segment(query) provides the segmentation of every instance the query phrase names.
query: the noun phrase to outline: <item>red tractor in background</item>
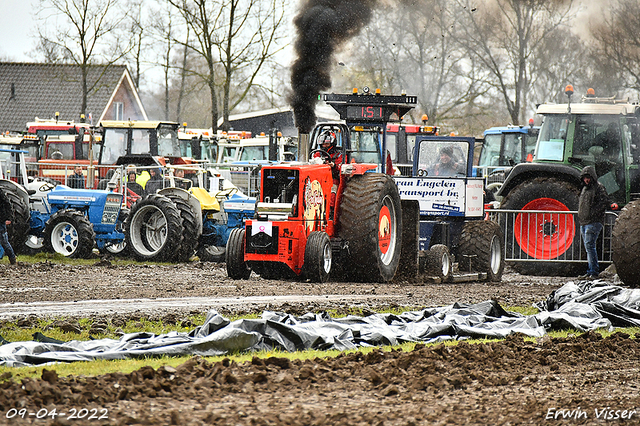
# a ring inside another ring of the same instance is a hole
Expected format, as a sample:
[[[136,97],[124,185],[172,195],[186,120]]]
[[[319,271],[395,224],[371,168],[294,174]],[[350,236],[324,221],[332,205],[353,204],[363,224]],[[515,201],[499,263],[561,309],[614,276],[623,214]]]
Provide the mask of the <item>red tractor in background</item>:
[[[318,152],[322,158],[330,155],[321,148],[319,138],[328,130],[334,135],[344,161],[340,167],[339,182],[335,198],[331,193],[334,182],[331,166],[327,164],[285,163],[262,167],[259,199],[256,205],[256,217],[246,222],[245,229],[234,229],[227,244],[226,265],[229,277],[236,279],[247,279],[252,270],[264,278],[299,277],[317,282],[325,282],[330,274],[354,281],[387,282],[395,276],[400,260],[402,224],[402,210],[398,188],[393,178],[385,173],[385,138],[379,138],[385,133],[387,121],[398,121],[418,102],[415,96],[383,96],[378,93],[374,95],[366,93],[362,95],[325,94],[323,99],[331,104],[346,119],[346,123],[323,123],[316,126],[310,137],[311,154]],[[331,205],[334,197],[336,206]]]

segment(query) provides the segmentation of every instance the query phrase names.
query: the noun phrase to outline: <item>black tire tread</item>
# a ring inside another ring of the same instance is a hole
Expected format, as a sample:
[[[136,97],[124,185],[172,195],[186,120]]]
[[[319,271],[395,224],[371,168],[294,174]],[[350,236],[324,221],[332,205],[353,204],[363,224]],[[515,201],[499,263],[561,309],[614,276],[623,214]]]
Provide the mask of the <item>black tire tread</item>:
[[[191,207],[186,201],[179,196],[168,195],[168,198],[172,200],[179,212],[182,219],[183,232],[180,246],[176,253],[176,260],[180,262],[187,262],[193,256],[196,251],[199,239],[198,230],[198,225],[196,220],[196,216]]]
[[[233,279],[248,279],[252,271],[244,260],[245,230],[241,228],[236,228],[232,230],[227,243],[225,255],[225,262],[228,276]]]
[[[479,272],[486,272],[488,281],[497,282],[501,280],[504,269],[504,236],[501,227],[493,221],[478,220],[465,222],[460,238],[458,251],[460,254],[458,261],[458,265],[461,270],[465,270],[470,261],[472,270]],[[495,274],[491,268],[491,244],[492,240],[496,235],[499,239],[502,253],[501,265]],[[462,255],[470,255],[469,260]]]
[[[398,267],[401,248],[401,234],[402,225],[400,200],[395,182],[390,176],[378,173],[365,173],[367,174],[352,177],[348,182],[343,192],[339,208],[338,225],[338,236],[349,242],[349,253],[348,266],[342,265],[342,270],[346,277],[355,281],[388,282],[393,278]],[[382,194],[388,191],[393,196],[396,206],[396,213],[397,231],[394,257],[388,266],[382,264],[380,257],[378,242],[379,208],[378,204]]]
[[[323,259],[325,245],[330,243],[328,235],[324,232],[320,231],[313,231],[308,236],[304,255],[303,276],[313,282],[326,282],[328,278],[329,274],[324,271],[324,257]]]
[[[9,190],[5,190],[5,194],[6,194],[13,207],[14,219],[11,225],[7,227],[10,244],[16,253],[24,253],[24,246],[30,230],[30,214],[29,207],[21,196],[14,191]]]
[[[450,281],[453,275],[452,272],[452,265],[453,261],[449,250],[447,246],[442,244],[434,244],[426,254],[425,265],[425,272],[435,276],[445,281]],[[446,276],[442,271],[442,259],[445,254],[449,257],[450,268]]]
[[[635,200],[628,204],[622,209],[615,222],[612,233],[612,259],[619,277],[625,285],[634,288],[640,288],[640,269],[638,266],[640,263],[640,200]]]

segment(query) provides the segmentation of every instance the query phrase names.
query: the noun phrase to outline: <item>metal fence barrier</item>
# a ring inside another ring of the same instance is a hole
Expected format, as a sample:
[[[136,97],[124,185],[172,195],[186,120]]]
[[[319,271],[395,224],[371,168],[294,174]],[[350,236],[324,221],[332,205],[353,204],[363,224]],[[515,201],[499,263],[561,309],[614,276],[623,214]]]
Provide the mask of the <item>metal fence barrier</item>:
[[[536,262],[547,261],[573,263],[586,263],[587,261],[576,211],[507,210],[499,209],[486,210],[490,219],[500,224],[504,233],[505,243],[505,261],[514,262]],[[613,212],[606,212],[604,225],[596,244],[599,262],[605,264],[612,263],[611,236],[617,214]]]

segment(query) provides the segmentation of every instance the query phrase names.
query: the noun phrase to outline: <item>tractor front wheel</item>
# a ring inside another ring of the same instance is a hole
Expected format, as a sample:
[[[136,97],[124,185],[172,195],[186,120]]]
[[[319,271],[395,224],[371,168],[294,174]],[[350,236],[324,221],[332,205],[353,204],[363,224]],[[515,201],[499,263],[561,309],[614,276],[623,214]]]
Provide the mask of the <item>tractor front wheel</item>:
[[[332,258],[332,250],[330,240],[328,236],[325,232],[317,231],[313,231],[308,236],[305,250],[303,270],[303,276],[313,282],[318,282],[322,283],[327,281],[331,270]]]
[[[426,274],[435,276],[446,282],[451,280],[453,273],[453,263],[451,255],[447,246],[442,244],[434,244],[427,252],[420,252],[419,263],[420,272]]]
[[[504,249],[504,238],[502,230],[498,224],[492,221],[479,220],[475,221],[466,222],[460,237],[459,248],[460,257],[458,260],[458,266],[461,271],[466,270],[467,265],[470,265],[470,269],[474,271],[487,273],[487,280],[494,282],[501,281],[502,276],[505,264]]]
[[[64,209],[58,211],[52,215],[46,224],[44,232],[44,247],[47,251],[61,254],[66,257],[75,258],[83,258],[87,259],[91,257],[95,239],[95,235],[92,225],[82,212],[74,210],[68,209]]]
[[[251,271],[247,263],[244,259],[245,243],[245,230],[240,228],[236,228],[232,230],[227,243],[225,262],[228,276],[233,279],[247,279],[250,277]]]
[[[341,268],[346,277],[357,281],[388,282],[392,280],[397,270],[400,259],[402,220],[400,199],[397,187],[394,181],[389,175],[377,173],[366,173],[366,174],[352,177],[347,183],[341,198],[338,220],[338,234],[348,245],[347,264],[342,264]]]

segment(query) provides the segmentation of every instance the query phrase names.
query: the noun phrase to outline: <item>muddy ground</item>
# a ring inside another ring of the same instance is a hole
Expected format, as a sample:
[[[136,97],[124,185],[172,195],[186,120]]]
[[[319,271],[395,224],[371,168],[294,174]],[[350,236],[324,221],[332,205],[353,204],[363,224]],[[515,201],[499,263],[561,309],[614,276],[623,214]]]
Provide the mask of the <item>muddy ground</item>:
[[[333,359],[292,362],[277,357],[240,365],[226,361],[214,364],[195,357],[177,368],[145,368],[130,374],[111,374],[103,376],[58,378],[54,371],[45,371],[40,379],[17,382],[9,378],[0,384],[0,424],[52,424],[51,415],[47,421],[35,420],[36,414],[57,410],[56,424],[297,425],[536,424],[640,424],[640,341],[619,333],[604,340],[592,332],[581,336],[525,342],[521,336],[512,336],[503,342],[475,345],[418,347],[412,352],[349,354]],[[424,307],[496,299],[504,306],[528,306],[543,299],[570,278],[527,277],[507,272],[502,283],[436,284],[432,283],[366,284],[342,283],[316,284],[262,280],[254,275],[248,281],[230,281],[220,266],[199,263],[171,266],[119,266],[103,262],[91,267],[79,268],[45,263],[10,267],[0,263],[0,312],[15,304],[42,302],[71,302],[86,299],[116,299],[151,298],[157,301],[177,297],[210,298],[210,307],[226,314],[278,310],[296,314],[325,309],[346,309],[353,305],[373,310],[391,306]],[[167,306],[152,314],[112,312],[106,320],[131,315],[178,319],[195,311],[183,306],[173,311]],[[271,295],[257,303],[223,306],[219,301],[229,298],[239,299]],[[327,303],[305,297],[341,295]],[[298,296],[281,303],[277,297],[287,295]],[[24,420],[18,419],[21,407],[26,409]],[[83,420],[68,418],[74,414],[85,415]]]

